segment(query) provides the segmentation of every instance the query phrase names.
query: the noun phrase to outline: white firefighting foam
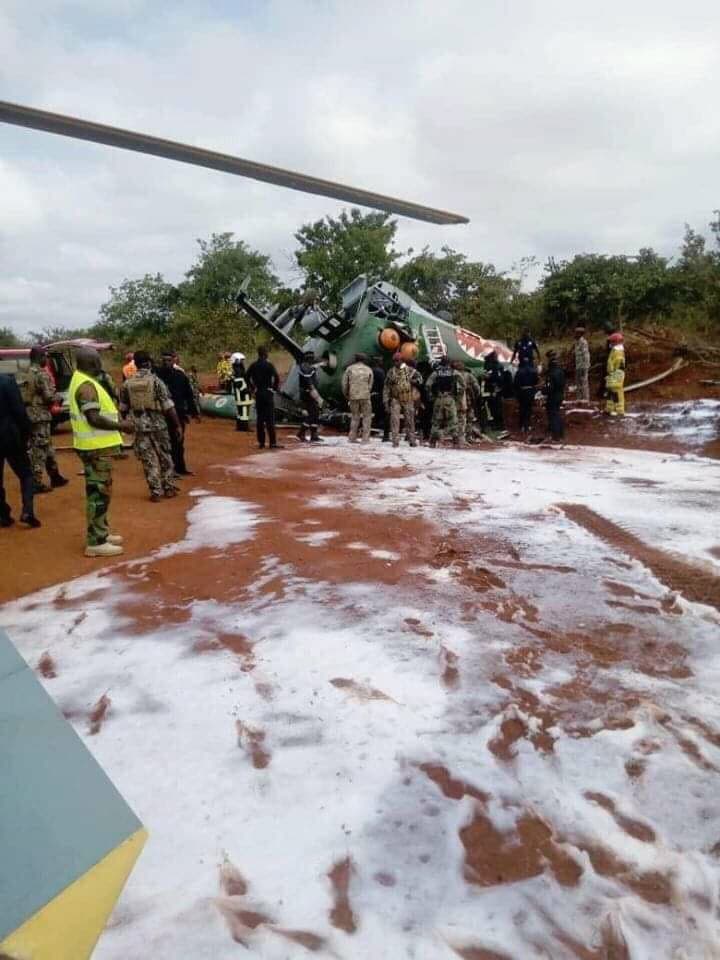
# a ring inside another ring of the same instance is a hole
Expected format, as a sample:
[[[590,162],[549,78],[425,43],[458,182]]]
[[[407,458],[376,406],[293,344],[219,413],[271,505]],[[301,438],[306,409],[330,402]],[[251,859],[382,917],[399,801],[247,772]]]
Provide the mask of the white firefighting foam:
[[[59,675],[44,684],[150,831],[150,839],[95,955],[100,960],[140,957],[230,960],[242,952],[218,906],[218,866],[226,857],[239,868],[249,888],[221,903],[237,918],[251,955],[272,959],[306,957],[309,949],[287,932],[305,932],[321,957],[447,960],[481,949],[507,958],[601,956],[610,929],[632,959],[709,957],[717,955],[720,733],[718,615],[713,609],[679,600],[679,612],[662,608],[667,588],[635,560],[613,552],[554,508],[558,500],[586,504],[654,545],[709,564],[714,536],[701,492],[718,488],[720,465],[711,461],[614,450],[502,450],[478,456],[461,452],[368,448],[361,455],[374,466],[405,464],[413,473],[316,495],[366,512],[368,525],[387,522],[384,510],[437,519],[448,539],[478,542],[475,560],[496,576],[481,591],[463,581],[463,560],[451,559],[414,584],[411,557],[403,590],[378,583],[323,584],[269,555],[242,604],[219,596],[190,602],[187,623],[146,625],[140,633],[123,612],[131,588],[115,574],[86,577],[4,606],[0,620],[31,665],[50,649]],[[276,523],[247,502],[206,495],[190,509],[188,538],[173,549],[189,553],[209,541],[225,551],[241,577],[244,544],[262,541]],[[254,639],[255,670],[243,670],[231,652],[191,656],[195,640],[230,630]],[[331,867],[350,858],[348,896],[355,932],[332,925]],[[638,637],[654,643],[658,663],[673,643],[687,651],[687,672],[675,676],[640,668]],[[260,735],[270,762],[257,768],[238,746],[238,723]],[[82,714],[107,690],[113,705],[99,735],[90,737]],[[316,456],[357,462],[359,449],[330,443]],[[510,877],[491,867],[516,847],[523,862]],[[304,538],[313,549],[335,549],[338,537],[321,530]],[[491,538],[507,540],[516,552],[497,566]],[[598,652],[616,651],[616,660],[592,659],[595,623],[604,624]],[[261,586],[269,576],[283,578],[284,597],[266,596]],[[166,548],[136,568],[144,578],[173,550]],[[470,855],[462,842],[472,824],[481,849]],[[532,835],[545,830],[548,836],[534,860]],[[627,480],[647,476],[655,485],[640,488]],[[573,880],[551,866],[561,858]],[[292,454],[279,463],[292,470]]]

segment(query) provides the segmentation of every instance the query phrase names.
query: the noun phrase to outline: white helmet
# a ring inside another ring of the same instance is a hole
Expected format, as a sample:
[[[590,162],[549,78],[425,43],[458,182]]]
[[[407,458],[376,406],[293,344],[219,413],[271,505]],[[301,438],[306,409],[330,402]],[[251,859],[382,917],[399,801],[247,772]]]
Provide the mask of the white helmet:
[[[246,358],[244,354],[239,352],[231,354],[231,362],[233,363],[237,361],[244,361]]]

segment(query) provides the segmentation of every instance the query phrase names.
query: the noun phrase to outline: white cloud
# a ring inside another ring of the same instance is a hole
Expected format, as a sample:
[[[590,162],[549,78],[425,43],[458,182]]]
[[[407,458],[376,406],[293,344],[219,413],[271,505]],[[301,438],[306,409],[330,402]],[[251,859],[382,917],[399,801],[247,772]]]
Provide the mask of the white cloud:
[[[720,127],[712,79],[720,72],[720,48],[711,41],[720,27],[720,9],[714,0],[689,0],[680,11],[670,0],[607,3],[593,8],[566,0],[473,3],[469,0],[344,3],[281,0],[239,5],[222,0],[211,4],[37,0],[31,5],[12,1],[0,16],[0,75],[3,97],[214,148],[463,212],[473,219],[469,227],[451,228],[401,221],[400,247],[449,244],[505,268],[525,254],[560,257],[584,250],[632,251],[645,244],[673,253],[686,219],[702,229],[718,204],[716,164]],[[0,290],[42,290],[42,301],[7,295],[0,300],[0,321],[25,329],[39,322],[85,324],[93,320],[110,284],[152,270],[177,280],[194,256],[194,238],[227,229],[274,256],[278,271],[288,271],[297,226],[341,208],[330,201],[148,157],[0,126]]]

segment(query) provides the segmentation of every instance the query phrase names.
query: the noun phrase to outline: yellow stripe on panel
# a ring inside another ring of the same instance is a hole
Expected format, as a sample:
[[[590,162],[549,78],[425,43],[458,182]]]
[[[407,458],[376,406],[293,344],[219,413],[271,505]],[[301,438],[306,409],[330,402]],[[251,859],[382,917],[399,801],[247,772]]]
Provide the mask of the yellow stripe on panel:
[[[140,829],[116,847],[98,863],[65,889],[0,943],[0,952],[16,960],[88,960],[147,838],[147,830]]]

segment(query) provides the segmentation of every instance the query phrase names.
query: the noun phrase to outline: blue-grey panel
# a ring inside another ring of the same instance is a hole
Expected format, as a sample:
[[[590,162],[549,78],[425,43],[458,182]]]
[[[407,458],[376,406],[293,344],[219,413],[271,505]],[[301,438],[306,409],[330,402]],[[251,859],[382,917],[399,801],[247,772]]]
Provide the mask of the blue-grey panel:
[[[0,678],[0,941],[139,828],[140,823],[27,665]],[[0,630],[1,663],[10,663],[12,657],[7,636]]]
[[[14,646],[6,638],[0,630],[0,680],[11,674],[15,673],[27,668],[27,665]]]

